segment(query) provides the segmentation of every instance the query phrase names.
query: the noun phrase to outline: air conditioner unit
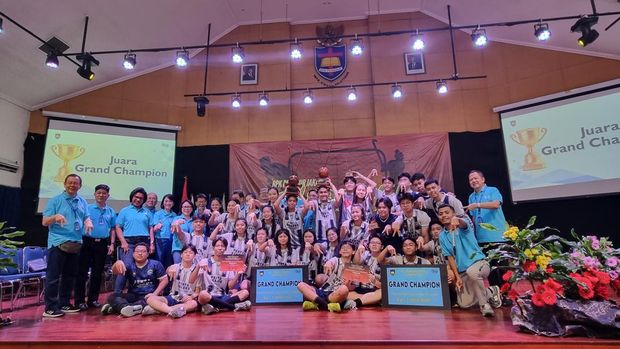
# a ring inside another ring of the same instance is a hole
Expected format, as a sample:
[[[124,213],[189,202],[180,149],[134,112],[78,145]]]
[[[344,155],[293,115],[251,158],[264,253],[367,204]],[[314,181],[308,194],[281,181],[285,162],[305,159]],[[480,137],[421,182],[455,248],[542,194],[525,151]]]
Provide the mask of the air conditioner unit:
[[[18,171],[19,167],[19,163],[16,161],[0,158],[0,170],[3,171],[11,172],[15,173]]]

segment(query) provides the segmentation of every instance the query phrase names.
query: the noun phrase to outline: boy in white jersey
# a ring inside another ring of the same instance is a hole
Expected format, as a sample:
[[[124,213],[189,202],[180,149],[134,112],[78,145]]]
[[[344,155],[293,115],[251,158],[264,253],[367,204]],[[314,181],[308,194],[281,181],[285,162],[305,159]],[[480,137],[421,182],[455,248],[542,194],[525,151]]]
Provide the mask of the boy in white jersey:
[[[196,285],[196,281],[190,283],[190,275],[197,267],[194,260],[197,253],[196,247],[192,245],[186,245],[182,248],[181,255],[182,261],[178,264],[171,265],[167,271],[168,277],[173,280],[172,288],[169,295],[164,297],[160,296],[152,296],[146,299],[148,305],[142,310],[142,315],[151,315],[160,313],[167,314],[173,318],[179,318],[190,312],[195,311],[198,306],[197,300],[198,295]]]
[[[197,262],[204,258],[208,258],[212,253],[210,242],[207,235],[204,234],[206,223],[206,216],[202,214],[193,216],[192,221],[192,229],[191,233],[180,231],[175,231],[175,233],[184,246],[193,246],[196,248],[195,261]]]
[[[327,230],[330,228],[334,228],[338,225],[336,212],[334,202],[329,199],[330,192],[327,185],[322,185],[318,187],[318,200],[310,202],[310,209],[314,212],[315,218],[316,242],[322,243],[327,241]],[[328,183],[333,186],[331,182]],[[331,189],[334,190],[335,186]]]

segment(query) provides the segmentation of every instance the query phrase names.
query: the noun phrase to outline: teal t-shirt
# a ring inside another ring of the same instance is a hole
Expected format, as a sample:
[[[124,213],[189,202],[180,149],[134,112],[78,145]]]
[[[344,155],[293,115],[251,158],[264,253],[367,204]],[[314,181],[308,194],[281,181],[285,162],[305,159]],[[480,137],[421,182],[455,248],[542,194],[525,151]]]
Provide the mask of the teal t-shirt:
[[[85,199],[78,195],[70,197],[65,191],[49,200],[43,213],[44,217],[52,216],[56,214],[60,214],[65,217],[66,223],[63,225],[56,223],[49,225],[48,244],[48,248],[54,247],[68,241],[82,242],[82,235],[84,231],[84,220],[90,217],[88,208],[88,204]]]

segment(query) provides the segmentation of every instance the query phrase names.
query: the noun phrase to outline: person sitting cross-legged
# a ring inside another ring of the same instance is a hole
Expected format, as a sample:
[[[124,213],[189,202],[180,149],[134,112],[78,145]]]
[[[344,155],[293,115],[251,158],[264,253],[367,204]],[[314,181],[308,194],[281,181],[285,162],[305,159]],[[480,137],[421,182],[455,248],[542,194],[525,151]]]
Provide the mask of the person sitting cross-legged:
[[[116,313],[126,317],[130,317],[141,313],[149,297],[160,295],[168,283],[168,279],[162,264],[155,260],[148,259],[149,251],[146,243],[139,243],[135,245],[133,253],[133,260],[126,265],[122,260],[116,261],[112,267],[112,271],[120,280],[119,284],[124,285],[127,283],[127,293],[114,292],[108,298],[107,302],[101,309],[101,313],[105,315]]]
[[[198,295],[196,285],[196,281],[193,283],[189,282],[192,271],[198,267],[194,260],[197,253],[196,247],[192,245],[185,245],[181,251],[181,263],[172,265],[168,268],[167,273],[169,277],[173,282],[170,294],[167,296],[152,296],[147,299],[147,304],[142,311],[142,315],[166,314],[173,318],[179,318],[183,316],[187,313],[196,310],[198,306],[197,299]]]

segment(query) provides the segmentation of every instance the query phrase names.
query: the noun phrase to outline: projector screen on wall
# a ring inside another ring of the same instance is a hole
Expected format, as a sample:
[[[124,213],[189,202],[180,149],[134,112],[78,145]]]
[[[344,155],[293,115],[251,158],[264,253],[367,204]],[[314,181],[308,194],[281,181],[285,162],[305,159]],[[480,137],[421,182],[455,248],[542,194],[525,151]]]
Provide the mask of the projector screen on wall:
[[[513,202],[607,194],[620,192],[620,85],[603,88],[584,92],[560,99],[556,98],[527,105],[500,113],[504,143],[510,178]]]
[[[159,198],[172,191],[176,141],[176,132],[131,127],[56,119],[50,119],[46,140],[39,194],[38,212],[42,212],[50,198],[64,191],[63,183],[67,174],[75,173],[81,176],[83,183],[79,193],[90,202],[94,201],[94,188],[99,184],[107,184],[110,188],[110,197],[107,203],[118,211],[129,204],[129,194],[135,187],[144,187],[147,192],[156,192]]]

